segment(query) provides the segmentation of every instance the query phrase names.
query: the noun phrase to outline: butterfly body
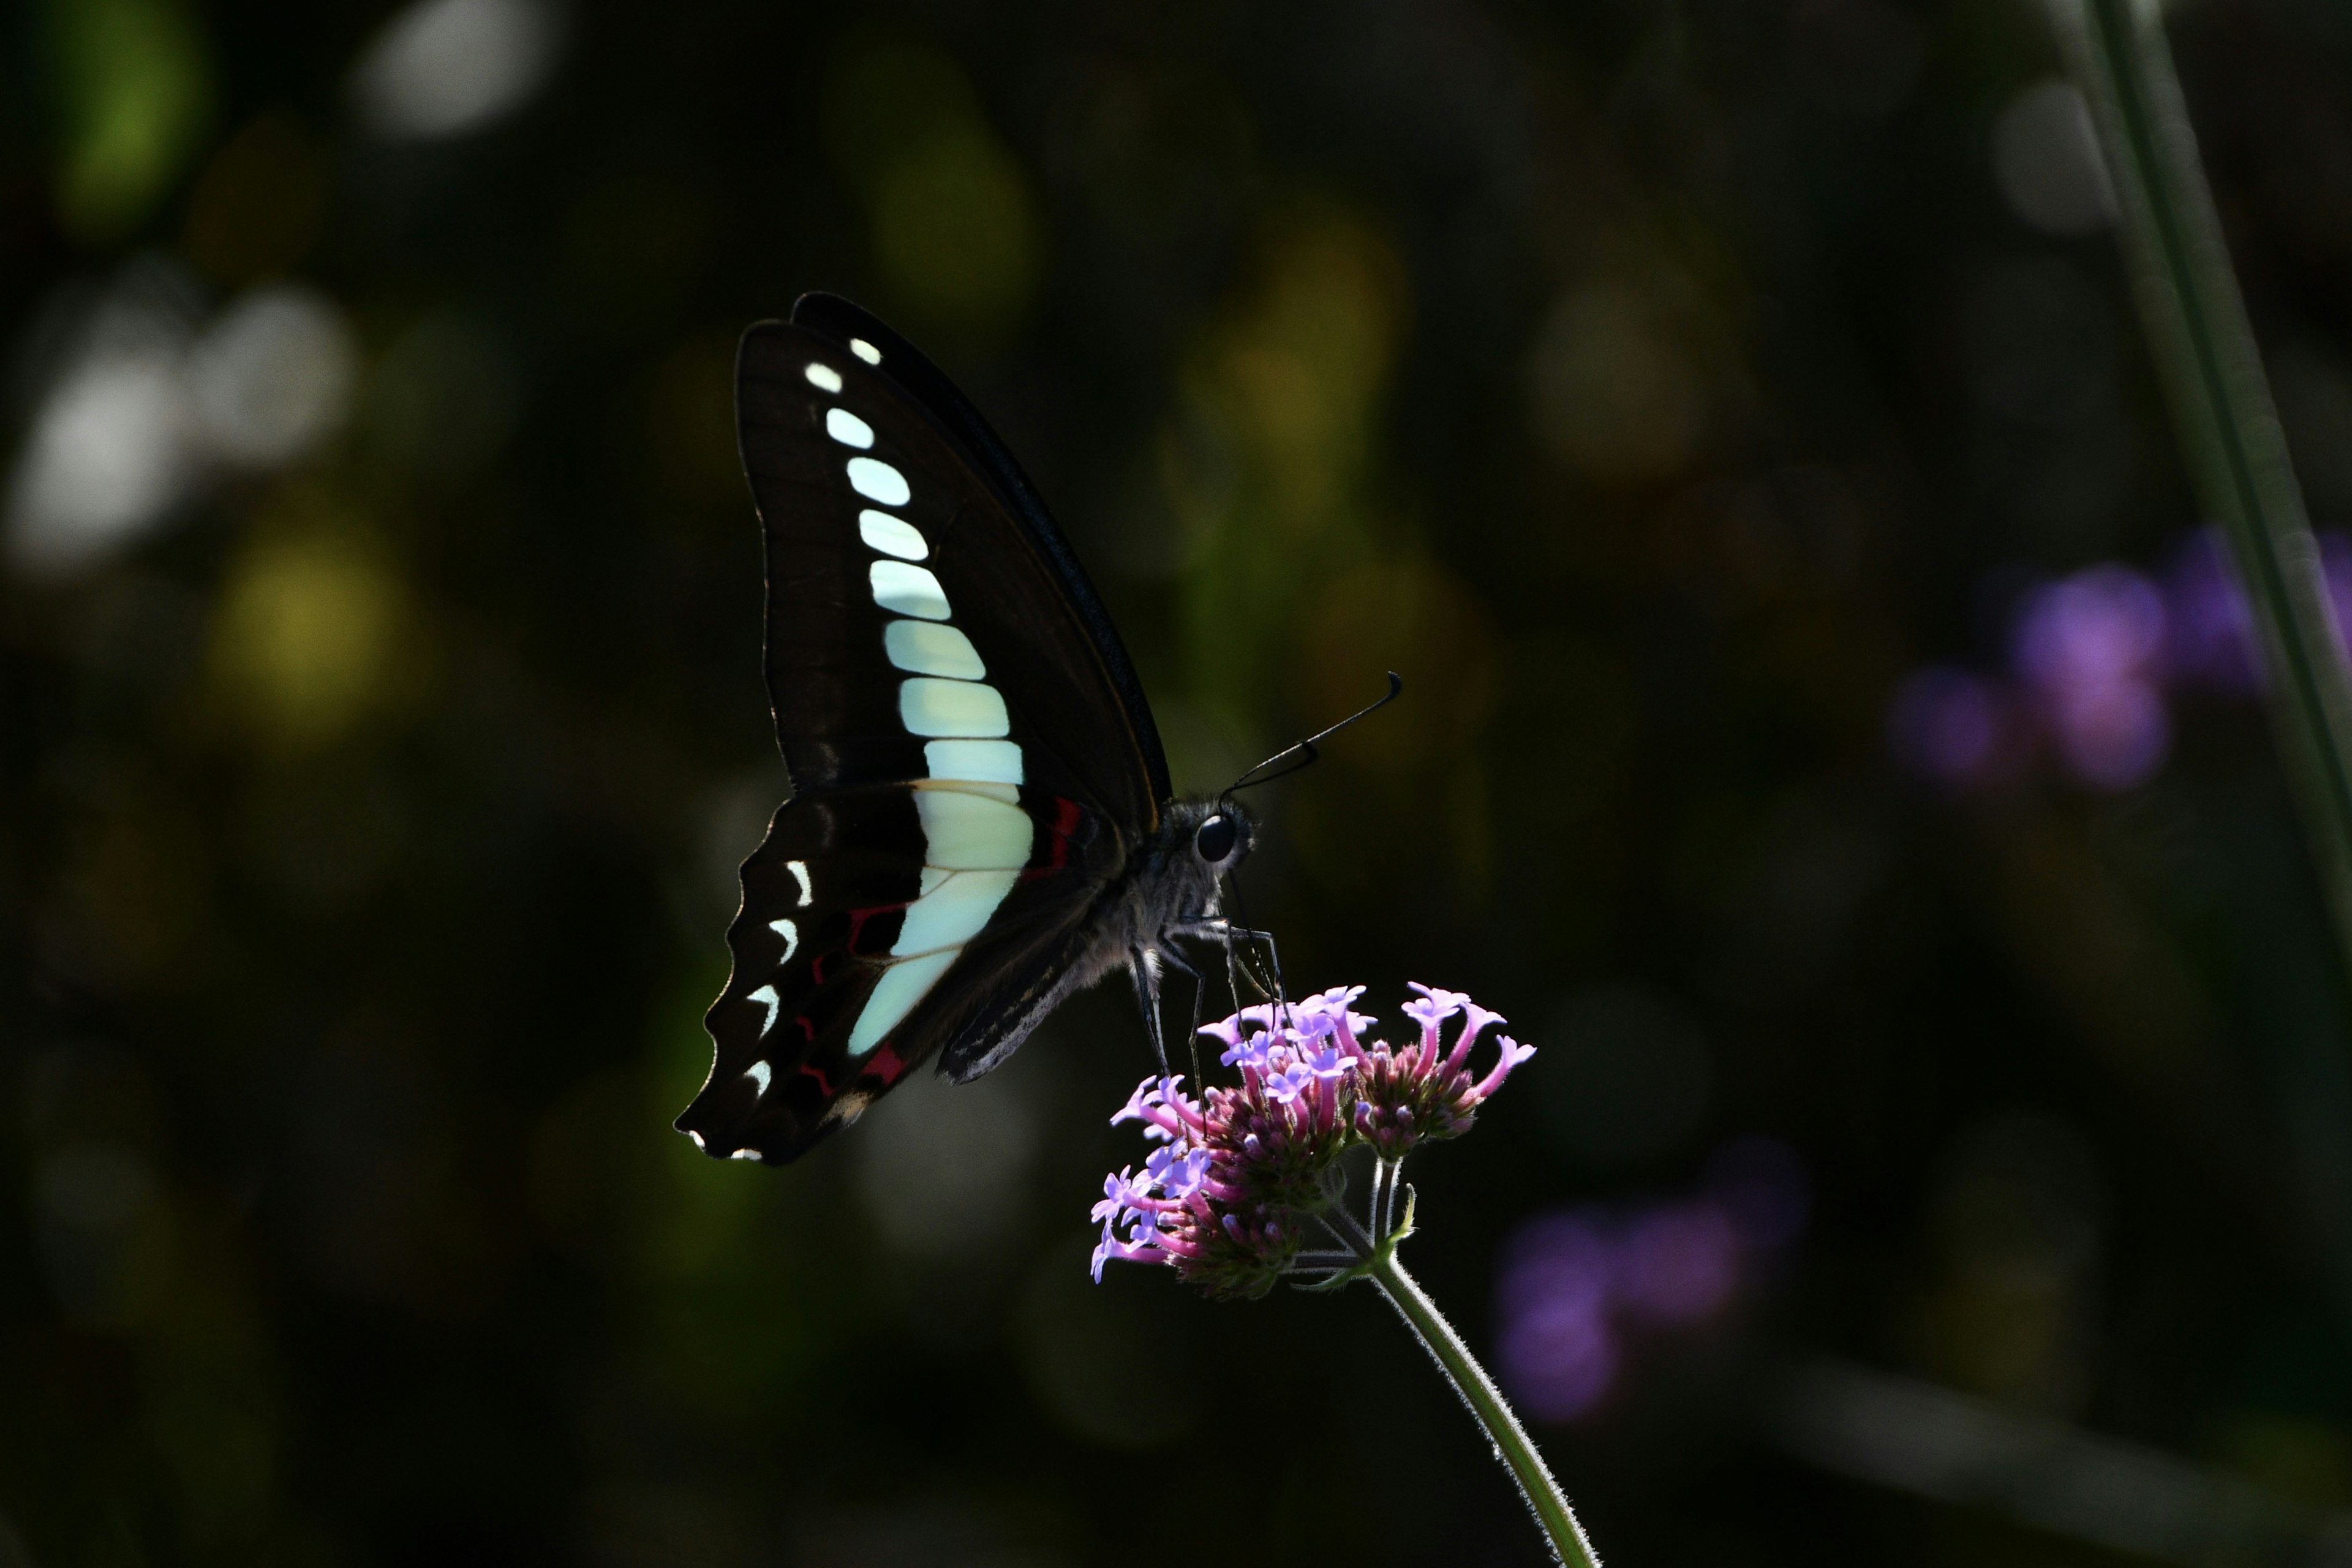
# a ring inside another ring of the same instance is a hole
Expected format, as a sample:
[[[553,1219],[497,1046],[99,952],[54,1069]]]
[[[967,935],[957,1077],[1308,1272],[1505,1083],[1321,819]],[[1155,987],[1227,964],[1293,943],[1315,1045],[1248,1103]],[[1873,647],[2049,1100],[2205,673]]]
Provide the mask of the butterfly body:
[[[957,1082],[968,1082],[1000,1064],[1060,1003],[1121,969],[1185,965],[1175,943],[1181,937],[1219,931],[1219,873],[1238,860],[1247,843],[1247,816],[1230,803],[1211,799],[1185,799],[1166,804],[1159,831],[1135,853],[1124,873],[1102,893],[1079,927],[1080,940],[1054,969],[1058,972],[1034,1007],[996,1035],[980,1033],[950,1044],[941,1052],[940,1071]],[[1199,843],[1201,825],[1219,815],[1242,825],[1241,849],[1219,861],[1203,855]]]
[[[1157,976],[1182,936],[1219,933],[1218,877],[1247,852],[1248,820],[1227,800],[1174,800],[1150,709],[1108,617],[1034,489],[988,426],[929,360],[846,300],[812,294],[783,321],[747,331],[737,372],[739,437],[768,544],[767,683],[793,792],[742,870],[743,905],[729,933],[734,973],[706,1019],[716,1046],[712,1075],[677,1124],[714,1157],[793,1160],[929,1059],[960,1082],[1001,1063],[1062,1000],[1123,966],[1134,975],[1157,1041]]]

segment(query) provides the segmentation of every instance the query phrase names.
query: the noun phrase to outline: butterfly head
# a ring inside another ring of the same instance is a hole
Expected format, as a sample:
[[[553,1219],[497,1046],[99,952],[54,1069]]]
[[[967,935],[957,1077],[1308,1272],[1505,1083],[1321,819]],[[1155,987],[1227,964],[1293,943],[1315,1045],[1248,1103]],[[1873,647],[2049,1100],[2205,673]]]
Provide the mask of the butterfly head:
[[[1221,872],[1236,865],[1250,848],[1251,829],[1248,817],[1229,801],[1219,801],[1193,831],[1192,850],[1203,864]]]
[[[1213,879],[1234,870],[1245,857],[1252,846],[1255,827],[1249,814],[1228,796],[1175,800],[1164,807],[1162,845],[1178,864]]]

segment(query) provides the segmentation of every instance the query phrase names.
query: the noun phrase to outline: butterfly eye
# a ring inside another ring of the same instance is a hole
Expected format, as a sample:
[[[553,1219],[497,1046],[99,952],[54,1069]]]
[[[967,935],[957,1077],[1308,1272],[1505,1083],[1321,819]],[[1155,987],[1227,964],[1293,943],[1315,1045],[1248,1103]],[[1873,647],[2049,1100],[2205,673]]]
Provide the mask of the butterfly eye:
[[[1202,822],[1196,834],[1196,850],[1202,858],[1213,865],[1222,864],[1231,857],[1237,844],[1238,829],[1235,820],[1230,816],[1220,814],[1210,816]]]

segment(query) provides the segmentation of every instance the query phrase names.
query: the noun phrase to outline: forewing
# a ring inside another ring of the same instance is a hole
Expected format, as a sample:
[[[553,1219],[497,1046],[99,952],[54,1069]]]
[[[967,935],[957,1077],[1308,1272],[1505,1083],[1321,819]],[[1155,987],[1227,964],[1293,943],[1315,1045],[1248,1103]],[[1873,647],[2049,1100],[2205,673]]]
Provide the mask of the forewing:
[[[1125,654],[1074,557],[1003,447],[934,366],[878,323],[842,301],[811,296],[792,323],[764,322],[745,333],[738,361],[739,432],[746,468],[765,527],[769,566],[767,675],[781,747],[799,794],[938,775],[924,742],[938,738],[1009,739],[1023,752],[1024,783],[1088,804],[1140,840],[1150,834],[1168,788],[1159,741]],[[959,679],[966,689],[909,684]]]

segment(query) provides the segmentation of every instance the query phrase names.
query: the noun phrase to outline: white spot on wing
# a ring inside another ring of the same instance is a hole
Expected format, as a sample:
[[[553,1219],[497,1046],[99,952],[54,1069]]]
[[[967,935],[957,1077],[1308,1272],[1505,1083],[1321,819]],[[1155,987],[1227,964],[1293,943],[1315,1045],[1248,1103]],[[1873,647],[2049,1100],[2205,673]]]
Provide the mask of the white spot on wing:
[[[698,1131],[691,1130],[688,1130],[687,1134],[692,1141],[698,1149],[702,1149],[706,1146],[702,1135]]]
[[[756,1148],[743,1147],[733,1152],[728,1158],[734,1160],[757,1161],[761,1158],[760,1152]]]
[[[790,919],[781,919],[769,922],[771,928],[785,943],[783,953],[777,962],[779,965],[791,962],[797,950],[799,940],[796,922]],[[808,901],[805,895],[802,900],[803,905]]]
[[[886,656],[897,668],[916,674],[977,681],[986,674],[984,665],[966,636],[952,625],[901,618],[887,624],[885,633]]]
[[[798,907],[808,908],[814,901],[814,888],[807,864],[804,860],[794,859],[787,861],[787,868],[798,882],[800,891],[798,900]]]
[[[869,364],[879,364],[882,356],[879,350],[863,339],[852,338],[849,345],[853,353]]]
[[[928,742],[925,746],[926,767],[931,779],[1018,785],[1024,782],[1021,747],[1014,742],[998,740],[943,739]]]
[[[1034,835],[1034,823],[1018,805],[982,795],[948,788],[929,788],[915,792],[919,818],[926,837],[926,864],[953,870],[978,869],[1018,870],[1028,863]]]
[[[859,513],[860,536],[866,544],[884,553],[909,561],[919,561],[926,558],[929,552],[927,542],[921,532],[912,525],[890,514],[868,509]]]
[[[889,950],[894,956],[908,956],[963,946],[979,933],[1013,889],[1021,875],[1017,868],[953,871],[908,907],[899,936]]]
[[[766,1008],[766,1016],[759,1036],[763,1040],[774,1026],[780,1007],[780,996],[774,985],[764,985],[751,993],[746,999],[751,1002],[761,1004]]]
[[[810,383],[824,391],[837,394],[841,392],[844,384],[841,377],[835,370],[821,363],[811,362],[805,368],[804,374]]]
[[[985,683],[918,677],[900,683],[900,720],[909,733],[919,736],[983,738],[1002,737],[1009,732],[1009,717],[1001,693]]]
[[[903,474],[892,466],[875,458],[860,457],[848,459],[846,470],[852,488],[860,494],[887,506],[903,506],[911,499],[911,490]]]
[[[754,1081],[758,1095],[764,1096],[772,1080],[772,1071],[770,1063],[763,1059],[753,1063],[743,1075]]]
[[[873,562],[869,565],[869,583],[876,604],[886,611],[935,621],[947,619],[951,612],[943,591],[936,577],[929,570],[896,560]]]
[[[849,1055],[859,1058],[873,1049],[931,989],[962,951],[958,947],[903,960],[884,972],[853,1026],[846,1047]]]
[[[827,410],[825,424],[827,434],[839,444],[861,449],[871,448],[875,438],[873,429],[866,422],[845,409],[837,407]]]

